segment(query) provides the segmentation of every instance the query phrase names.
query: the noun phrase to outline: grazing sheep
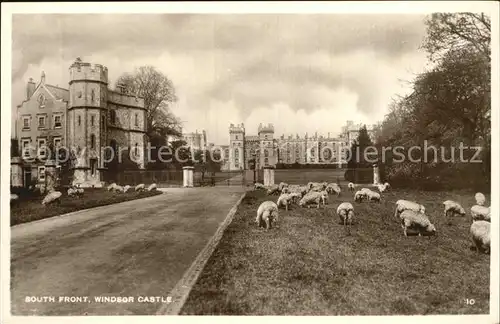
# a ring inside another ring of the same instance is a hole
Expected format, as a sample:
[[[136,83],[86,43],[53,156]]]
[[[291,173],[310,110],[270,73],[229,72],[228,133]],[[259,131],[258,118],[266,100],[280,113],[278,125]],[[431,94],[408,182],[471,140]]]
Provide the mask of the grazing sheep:
[[[344,226],[348,225],[351,226],[352,224],[352,220],[354,216],[354,209],[351,203],[345,202],[344,202],[339,205],[337,209],[337,213]]]
[[[472,223],[470,229],[471,236],[477,252],[481,252],[490,253],[490,231],[491,223],[486,221],[479,220]]]
[[[42,205],[46,205],[50,204],[54,202],[60,203],[60,198],[62,195],[62,193],[58,191],[52,191],[52,192],[46,195],[42,201]]]
[[[10,202],[17,201],[19,198],[20,197],[16,194],[10,194]]]
[[[481,193],[479,192],[475,194],[475,196],[476,204],[480,206],[484,206],[486,199],[486,197]]]
[[[408,209],[401,212],[400,216],[402,224],[402,228],[404,229],[404,235],[408,237],[408,232],[409,230],[418,232],[418,236],[423,236],[421,235],[428,236],[436,234],[436,229],[434,225],[433,225],[425,214]]]
[[[122,193],[124,189],[123,187],[119,185],[115,185],[113,190],[116,192]]]
[[[483,206],[477,205],[475,205],[471,207],[471,214],[472,220],[473,222],[482,220],[490,222],[491,220],[491,214],[490,207]]]
[[[302,198],[306,193],[307,195],[308,190],[306,186],[291,186],[288,188],[290,191],[290,193],[298,193]]]
[[[289,185],[287,183],[283,182],[281,182],[278,186],[280,192],[282,192],[285,187],[286,189]]]
[[[113,184],[110,184],[107,188],[108,191],[113,191],[117,185],[116,183],[111,183]]]
[[[362,202],[364,198],[365,200],[367,197],[367,193],[364,191],[359,190],[359,191],[356,192],[354,196],[354,200],[357,202]]]
[[[292,192],[291,194],[290,192],[291,199],[292,197],[292,202],[294,203],[298,203],[298,201],[302,198],[302,194],[299,192]]]
[[[332,194],[334,193],[338,195],[336,196],[340,196],[341,190],[338,184],[334,183],[331,183],[327,185],[326,189],[327,193]]]
[[[280,195],[277,201],[277,204],[278,208],[282,206],[284,206],[287,211],[288,211],[288,207],[290,203],[291,204],[293,200],[293,196],[290,194],[284,193]]]
[[[397,218],[404,210],[410,210],[424,214],[425,214],[425,207],[415,202],[404,200],[398,200],[396,203],[395,214],[393,215]]]
[[[277,185],[273,185],[268,188],[267,193],[269,195],[279,194],[279,186]]]
[[[254,185],[254,189],[257,190],[262,189],[266,189],[264,185],[261,183],[256,182]]]
[[[310,192],[304,196],[302,198],[299,202],[299,206],[303,207],[307,206],[309,209],[311,204],[316,204],[318,209],[319,208],[322,201],[325,206],[325,202],[327,198],[327,194],[325,190],[320,192]]]
[[[280,192],[283,194],[284,193],[290,193],[290,189],[288,187],[284,187]]]
[[[325,182],[321,183],[317,182],[309,182],[307,186],[309,191],[317,191],[321,191],[326,189],[327,183]],[[318,189],[319,187],[319,190]]]
[[[145,189],[145,185],[141,183],[142,184],[138,184],[135,188],[135,191],[143,191]]]
[[[387,188],[386,184],[377,184],[377,188],[381,194],[382,193],[384,192],[388,189]]]
[[[124,185],[123,191],[124,193],[128,192],[131,188],[131,186],[130,185],[126,185],[125,187]]]
[[[147,189],[147,191],[153,191],[157,190],[157,184],[155,183],[151,184]]]
[[[370,190],[371,191],[366,192],[366,197],[368,201],[372,201],[379,202],[381,201],[381,197],[379,193],[375,192]]]
[[[350,182],[349,181],[348,186],[349,191],[354,192],[355,188],[355,187],[354,183]]]
[[[76,195],[78,194],[76,189],[72,188],[70,188],[67,191],[67,195],[70,197],[78,196]]]
[[[259,207],[257,211],[257,216],[255,222],[261,227],[265,227],[268,231],[272,226],[272,224],[277,222],[279,213],[277,204],[272,201],[264,201]]]
[[[444,207],[444,211],[445,217],[454,216],[465,216],[466,214],[465,210],[460,204],[456,202],[451,200],[448,200],[443,202]]]
[[[76,187],[76,192],[77,196],[81,197],[81,195],[82,197],[84,193],[84,189],[79,187],[77,189]]]

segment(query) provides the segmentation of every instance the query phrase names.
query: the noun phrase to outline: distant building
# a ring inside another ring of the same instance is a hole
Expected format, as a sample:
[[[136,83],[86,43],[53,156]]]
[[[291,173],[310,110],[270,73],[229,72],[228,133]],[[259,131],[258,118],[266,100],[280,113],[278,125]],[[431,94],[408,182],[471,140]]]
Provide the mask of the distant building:
[[[128,149],[142,169],[145,164],[144,150],[145,136],[145,116],[144,99],[128,94],[123,86],[113,90],[108,88],[108,71],[106,67],[99,64],[84,63],[79,58],[69,67],[70,80],[68,89],[47,84],[45,75],[42,71],[41,80],[37,85],[31,78],[27,83],[25,100],[17,106],[16,133],[25,163],[24,168],[24,186],[38,185],[44,182],[45,178],[44,160],[46,156],[46,148],[51,142],[56,147],[61,146],[75,150],[78,156],[73,171],[73,183],[86,187],[90,186],[101,187],[103,183],[103,174],[108,169],[101,156],[102,148],[109,146],[113,147],[117,155],[119,147]]]
[[[353,121],[347,121],[345,127],[344,125],[341,130],[340,138],[344,141],[345,145],[351,146],[356,139],[357,141],[357,139],[359,135],[359,131],[363,126],[364,125],[360,123],[355,125]],[[373,125],[367,125],[367,131],[372,141],[375,141],[375,131],[374,133],[375,126]]]
[[[193,133],[183,133],[182,136],[182,140],[183,140],[187,143],[186,145],[195,150],[199,150],[204,149],[207,147],[207,139],[205,130],[203,130],[201,134],[200,132],[199,134],[197,130]]]

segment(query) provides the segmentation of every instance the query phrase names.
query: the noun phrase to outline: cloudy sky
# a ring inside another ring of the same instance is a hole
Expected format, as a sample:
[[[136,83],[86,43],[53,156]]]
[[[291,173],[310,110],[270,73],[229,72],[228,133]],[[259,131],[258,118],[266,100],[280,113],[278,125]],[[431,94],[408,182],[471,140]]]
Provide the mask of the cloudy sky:
[[[418,48],[425,34],[424,15],[342,15],[338,14],[306,15],[250,15],[236,14],[230,15],[186,14],[110,15],[45,14],[41,15],[13,15],[13,77],[12,97],[14,106],[24,99],[26,82],[31,76],[38,82],[42,69],[46,74],[46,82],[68,88],[69,65],[78,57],[87,62],[103,64],[108,67],[112,86],[120,74],[132,71],[141,65],[152,65],[167,75],[174,83],[179,100],[171,109],[181,118],[185,132],[206,129],[209,141],[221,144],[228,143],[228,127],[230,123],[244,123],[248,134],[256,134],[258,123],[273,123],[277,134],[338,133],[347,119],[370,124],[382,119],[393,96],[409,92],[408,82],[427,65],[426,54]]]

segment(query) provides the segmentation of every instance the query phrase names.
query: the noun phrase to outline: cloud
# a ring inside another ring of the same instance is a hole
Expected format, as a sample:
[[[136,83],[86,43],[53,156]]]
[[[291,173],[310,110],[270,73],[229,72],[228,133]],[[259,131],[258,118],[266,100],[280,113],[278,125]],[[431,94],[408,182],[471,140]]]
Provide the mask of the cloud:
[[[300,15],[254,14],[249,15],[165,14],[131,15],[116,14],[108,15],[53,14],[49,15],[13,15],[13,62],[12,66],[13,104],[18,104],[23,100],[25,83],[29,77],[39,78],[42,69],[46,72],[48,83],[64,86],[68,83],[68,67],[77,56],[88,62],[100,63],[108,67],[111,86],[121,73],[129,72],[142,65],[153,65],[173,80],[179,99],[173,110],[185,121],[185,130],[206,129],[210,140],[227,142],[228,122],[238,123],[244,122],[256,132],[257,123],[275,122],[277,131],[303,134],[305,129],[337,133],[345,120],[350,118],[371,123],[383,117],[392,96],[408,91],[400,81],[413,78],[413,73],[421,72],[426,63],[425,53],[417,50],[426,31],[422,15],[344,15],[334,14]]]

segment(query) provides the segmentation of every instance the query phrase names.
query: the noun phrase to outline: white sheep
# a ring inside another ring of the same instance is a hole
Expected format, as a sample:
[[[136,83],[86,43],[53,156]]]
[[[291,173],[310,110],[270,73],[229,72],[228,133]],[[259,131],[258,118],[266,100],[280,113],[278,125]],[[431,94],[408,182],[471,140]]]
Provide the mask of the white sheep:
[[[475,245],[477,252],[483,251],[488,254],[490,250],[490,231],[491,223],[486,221],[479,220],[472,223],[470,228],[470,232],[472,237],[472,240]]]
[[[145,189],[145,185],[141,183],[142,184],[138,184],[135,188],[135,191],[143,191]]]
[[[280,192],[282,192],[285,187],[286,189],[289,185],[287,183],[283,182],[281,182],[278,186]]]
[[[391,185],[390,187],[390,184],[387,182],[384,183],[385,189],[386,190],[390,189]]]
[[[277,204],[278,208],[282,206],[288,211],[288,206],[292,203],[293,199],[293,196],[290,194],[284,193],[279,196],[279,197],[276,204]]]
[[[279,186],[277,185],[272,185],[268,188],[267,193],[269,195],[279,194]]]
[[[491,214],[490,207],[483,206],[477,205],[475,205],[471,207],[471,214],[472,220],[473,222],[482,220],[487,221],[491,221]]]
[[[262,189],[266,189],[264,185],[261,183],[256,182],[254,185],[254,189],[257,190]]]
[[[124,193],[128,192],[131,188],[131,186],[130,185],[126,185],[125,187],[124,185],[123,191]]]
[[[107,188],[107,191],[111,191],[114,190],[117,185],[116,183],[114,183],[110,184]]]
[[[62,193],[58,191],[53,191],[46,195],[42,201],[42,205],[46,205],[50,204],[54,202],[60,203],[60,198],[62,195]]]
[[[400,216],[402,224],[402,228],[404,229],[404,235],[408,237],[408,230],[417,231],[419,236],[423,235],[427,236],[436,234],[436,229],[434,225],[430,221],[428,217],[425,214],[408,209],[405,210],[400,213]]]
[[[351,226],[352,224],[352,220],[354,216],[354,209],[352,204],[347,202],[344,202],[339,205],[337,209],[337,213],[344,226],[348,225]]]
[[[382,202],[381,201],[381,197],[379,193],[369,190],[371,191],[366,192],[366,197],[368,201]]]
[[[326,203],[327,195],[326,191],[322,191],[320,192],[310,192],[304,196],[302,198],[299,202],[299,206],[303,207],[307,206],[309,209],[311,204],[315,203],[319,209],[321,202],[323,202],[324,206]]]
[[[116,193],[117,192],[122,193],[123,191],[123,187],[119,185],[115,185],[113,189]]]
[[[84,189],[79,187],[77,189],[76,187],[76,192],[77,196],[83,196],[84,192]]]
[[[290,189],[287,187],[285,187],[279,192],[284,193],[290,193]]]
[[[336,196],[340,196],[341,190],[338,184],[336,183],[331,183],[327,185],[326,190],[329,194],[333,194],[334,193],[338,195]]]
[[[16,201],[20,198],[19,197],[17,194],[10,194],[10,199],[11,203],[12,201]]]
[[[76,189],[72,188],[70,188],[67,191],[67,195],[70,197],[78,196],[76,195],[78,194]]]
[[[479,192],[475,194],[475,196],[476,204],[480,206],[484,206],[486,199],[486,197],[481,193]]]
[[[387,188],[386,184],[377,184],[377,189],[380,190],[378,191],[382,193],[386,191],[387,189]]]
[[[257,211],[257,216],[255,222],[261,227],[265,227],[268,231],[272,226],[272,224],[277,222],[279,214],[278,207],[273,201],[264,201],[259,207]]]
[[[157,188],[157,184],[155,183],[151,184],[147,189],[147,191],[155,191]]]
[[[397,218],[404,210],[412,210],[420,213],[425,214],[425,207],[415,202],[404,200],[398,200],[396,203],[395,214],[393,215]]]
[[[354,200],[357,202],[362,202],[364,198],[365,200],[367,197],[367,193],[364,191],[359,190],[359,191],[356,192],[354,196]]]
[[[453,216],[457,216],[457,215],[461,216],[465,216],[466,212],[464,208],[458,203],[454,201],[450,200],[447,200],[443,202],[444,207],[444,211],[445,217]]]
[[[291,186],[288,188],[290,191],[290,193],[299,193],[301,196],[302,198],[308,192],[308,188],[305,186]]]
[[[298,203],[298,201],[302,198],[302,194],[299,192],[291,192],[289,195],[291,196],[293,204],[294,203]]]
[[[350,182],[349,181],[348,186],[349,191],[354,192],[355,188],[355,187],[354,183]]]

